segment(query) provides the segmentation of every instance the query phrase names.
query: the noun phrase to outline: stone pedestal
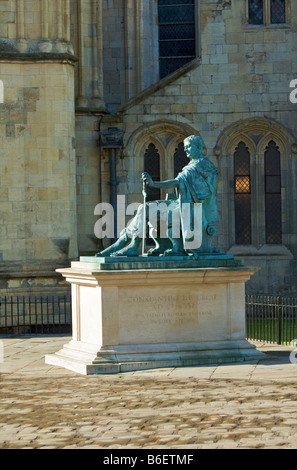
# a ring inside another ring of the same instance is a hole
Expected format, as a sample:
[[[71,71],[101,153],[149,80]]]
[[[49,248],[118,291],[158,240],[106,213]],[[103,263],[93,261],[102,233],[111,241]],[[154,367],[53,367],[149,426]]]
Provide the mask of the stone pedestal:
[[[73,336],[71,341],[55,354],[46,356],[46,363],[64,367],[82,374],[114,373],[151,368],[188,366],[249,360],[256,359],[263,356],[245,338],[245,284],[257,269],[240,266],[228,267],[197,267],[198,262],[192,261],[192,267],[168,268],[168,260],[164,261],[164,269],[147,269],[144,261],[135,269],[102,269],[102,262],[89,260],[85,262],[73,262],[70,268],[58,270],[72,286],[72,310]],[[175,265],[182,265],[183,259],[174,261]]]

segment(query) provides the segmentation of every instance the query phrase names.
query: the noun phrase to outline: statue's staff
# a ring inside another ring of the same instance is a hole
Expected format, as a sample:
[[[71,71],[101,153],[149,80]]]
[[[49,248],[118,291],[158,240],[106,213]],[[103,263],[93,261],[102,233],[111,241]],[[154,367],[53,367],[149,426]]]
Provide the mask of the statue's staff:
[[[147,181],[143,180],[143,184],[142,193],[144,199],[143,202],[143,223],[142,242],[142,257],[144,254],[145,245],[146,233],[146,200],[147,196],[146,187],[146,182]]]

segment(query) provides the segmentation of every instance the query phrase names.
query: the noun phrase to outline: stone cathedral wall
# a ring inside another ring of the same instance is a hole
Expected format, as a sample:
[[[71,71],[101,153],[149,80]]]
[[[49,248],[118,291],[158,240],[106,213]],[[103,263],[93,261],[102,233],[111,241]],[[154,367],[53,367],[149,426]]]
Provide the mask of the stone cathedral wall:
[[[248,25],[246,0],[219,1],[197,0],[197,58],[160,81],[158,75],[158,42],[157,1],[151,0],[0,0],[0,78],[4,86],[4,99],[0,106],[0,231],[1,287],[3,292],[55,289],[58,282],[53,270],[81,254],[91,254],[97,251],[100,243],[94,236],[94,209],[97,202],[110,202],[110,151],[102,148],[102,133],[113,127],[124,132],[123,147],[117,150],[117,192],[127,197],[127,203],[141,201],[140,175],[143,170],[143,155],[149,143],[153,142],[161,156],[161,178],[171,178],[173,174],[173,154],[179,142],[190,133],[201,134],[205,144],[205,151],[220,170],[218,197],[220,223],[217,244],[219,248],[245,258],[246,263],[261,267],[260,273],[254,276],[254,289],[259,287],[262,291],[297,292],[297,235],[296,202],[297,106],[289,101],[290,83],[297,75],[297,0],[287,0],[287,23],[282,25]],[[282,213],[283,241],[281,246],[272,248],[265,245],[263,204],[253,200],[253,245],[248,247],[235,246],[234,222],[232,157],[236,146],[241,140],[251,148],[251,159],[258,189],[263,195],[263,153],[270,138],[275,140],[280,149],[282,161]]]
[[[3,102],[0,106],[0,226],[1,292],[6,293],[16,292],[22,294],[30,292],[41,293],[63,291],[63,287],[55,273],[56,267],[77,256],[76,213],[76,182],[74,96],[74,57],[71,51],[66,11],[67,2],[41,1],[1,1],[0,58],[0,77],[3,83]]]

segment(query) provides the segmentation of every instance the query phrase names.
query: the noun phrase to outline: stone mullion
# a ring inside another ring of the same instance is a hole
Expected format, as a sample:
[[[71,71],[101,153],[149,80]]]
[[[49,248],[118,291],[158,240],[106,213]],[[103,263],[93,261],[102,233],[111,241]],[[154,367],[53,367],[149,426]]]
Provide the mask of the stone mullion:
[[[224,166],[222,173],[224,181],[222,183],[224,189],[226,190],[223,192],[222,205],[222,209],[224,214],[222,219],[224,226],[224,234],[228,235],[228,240],[227,247],[229,248],[235,245],[235,208],[234,185],[234,150],[233,153],[228,156],[225,162],[223,162]]]
[[[271,19],[270,4],[270,0],[264,0],[263,6],[264,24],[266,24],[266,25],[271,23]]]

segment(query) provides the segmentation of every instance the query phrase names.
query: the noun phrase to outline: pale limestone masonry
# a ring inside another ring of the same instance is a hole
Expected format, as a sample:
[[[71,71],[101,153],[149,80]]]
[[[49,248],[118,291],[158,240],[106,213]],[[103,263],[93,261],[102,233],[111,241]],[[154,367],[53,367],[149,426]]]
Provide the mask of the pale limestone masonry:
[[[143,157],[145,149],[150,141],[156,144],[162,159],[162,168],[169,169],[163,176],[172,177],[172,155],[174,151],[170,145],[170,138],[179,133],[179,140],[190,131],[202,135],[208,155],[220,169],[219,188],[219,205],[220,223],[217,244],[222,250],[229,250],[245,258],[247,264],[261,267],[261,271],[255,275],[249,285],[251,291],[258,292],[291,293],[297,290],[296,264],[297,244],[296,205],[296,139],[297,108],[289,100],[289,83],[297,74],[296,1],[287,1],[287,23],[283,25],[254,26],[247,24],[246,1],[213,2],[201,0],[200,5],[200,37],[201,57],[141,92],[120,106],[118,112],[126,132],[124,153],[127,157],[122,164],[130,176],[130,188],[133,171],[136,192],[140,193],[139,176],[143,168]],[[259,194],[264,195],[263,156],[266,146],[271,138],[275,139],[281,151],[282,183],[282,220],[283,244],[278,246],[265,245],[264,221],[265,217],[263,207],[257,200],[253,200],[253,246],[235,246],[234,211],[232,179],[232,157],[236,146],[242,140],[250,145],[253,171]],[[130,192],[127,186],[123,193]]]
[[[245,312],[244,287],[246,282],[254,273],[256,269],[243,267],[239,267],[228,270],[224,268],[208,269],[161,269],[149,268],[117,270],[101,270],[96,262],[86,262],[71,262],[71,268],[63,269],[59,271],[71,285],[72,299],[72,340],[54,354],[45,356],[46,363],[72,370],[85,375],[127,372],[134,370],[189,366],[222,362],[238,362],[261,359],[263,355],[245,339]]]
[[[59,262],[67,263],[81,254],[93,254],[101,244],[94,236],[94,209],[97,202],[110,202],[110,150],[101,148],[101,132],[113,127],[124,131],[122,150],[118,149],[117,178],[117,193],[126,195],[128,203],[141,200],[140,174],[143,170],[143,155],[149,143],[154,143],[160,154],[161,178],[173,177],[173,156],[176,146],[190,133],[200,134],[205,142],[205,152],[220,169],[218,195],[220,223],[217,244],[221,250],[232,252],[245,258],[247,265],[262,267],[248,285],[249,291],[271,293],[297,293],[297,228],[296,211],[297,105],[289,101],[290,83],[297,75],[297,0],[286,0],[286,24],[249,25],[246,0],[219,1],[197,0],[197,58],[160,81],[158,75],[158,13],[157,0],[0,0],[0,79],[4,84],[4,103],[0,105],[0,175],[1,239],[0,251],[3,262],[2,292],[8,292],[13,286],[22,289],[37,288],[33,278],[21,288],[22,281],[8,281],[5,274],[15,266],[38,266],[41,271],[46,260],[46,273]],[[233,153],[241,140],[250,148],[254,191],[252,202],[252,246],[235,246],[233,182]],[[275,139],[281,153],[282,245],[265,245],[263,154],[270,139]]]
[[[1,1],[0,75],[4,86],[4,102],[0,106],[0,189],[0,220],[1,234],[0,243],[1,273],[0,286],[3,293],[17,292],[23,294],[30,292],[43,294],[49,292],[55,293],[63,288],[60,281],[54,274],[55,266],[77,256],[76,194],[75,190],[76,170],[74,143],[75,134],[74,103],[74,60],[69,41],[69,2],[51,1],[21,1]]]

